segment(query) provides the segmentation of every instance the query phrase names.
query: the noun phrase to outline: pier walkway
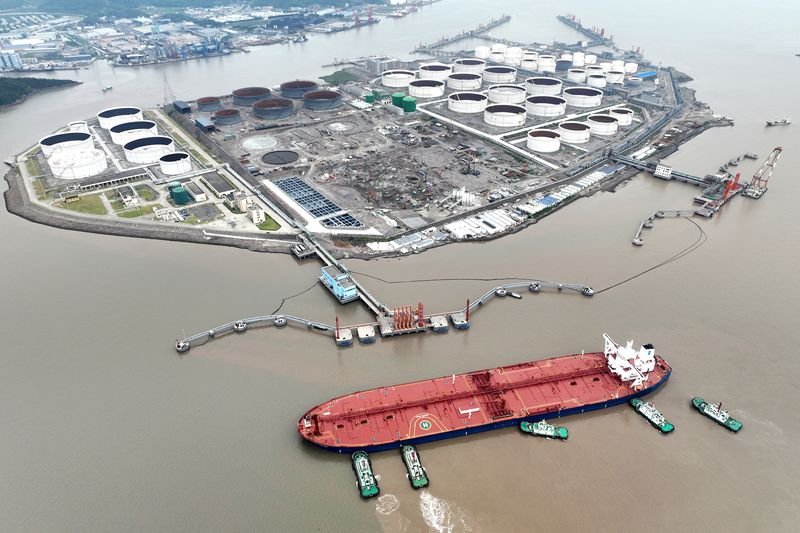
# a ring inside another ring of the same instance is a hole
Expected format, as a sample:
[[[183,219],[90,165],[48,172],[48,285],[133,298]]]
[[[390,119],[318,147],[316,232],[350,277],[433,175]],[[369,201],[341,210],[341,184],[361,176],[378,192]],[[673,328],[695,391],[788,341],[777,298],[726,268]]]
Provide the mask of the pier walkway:
[[[425,44],[421,44],[412,51],[412,53],[423,54],[428,54],[439,49],[462,40],[477,37],[484,38],[484,34],[496,27],[511,21],[511,16],[505,15],[498,18],[490,20],[488,23],[482,24],[473,29],[463,31],[455,35],[443,37],[436,42]]]
[[[554,289],[560,292],[566,290],[589,296],[594,295],[594,290],[587,285],[540,280],[520,280],[489,289],[462,309],[440,313],[427,314],[421,317],[414,316],[412,321],[403,328],[396,327],[390,313],[376,316],[376,321],[368,323],[339,326],[328,324],[291,315],[268,315],[245,318],[225,323],[214,328],[197,333],[176,341],[175,349],[180,353],[188,352],[191,347],[202,345],[212,339],[234,332],[241,333],[252,327],[263,326],[280,328],[290,325],[301,327],[326,335],[334,336],[337,341],[341,338],[352,338],[342,333],[349,332],[352,336],[352,330],[357,329],[359,333],[370,328],[378,328],[384,338],[411,333],[418,333],[431,330],[442,333],[448,330],[446,316],[450,317],[456,329],[467,329],[469,325],[469,317],[471,313],[495,298],[511,297],[522,298],[511,291],[518,289],[527,289],[532,293],[538,293],[545,289]]]
[[[644,229],[652,229],[654,221],[658,218],[677,218],[695,215],[695,210],[661,210],[656,212],[642,220],[632,240],[632,244],[636,246],[642,246],[644,242],[642,235]]]

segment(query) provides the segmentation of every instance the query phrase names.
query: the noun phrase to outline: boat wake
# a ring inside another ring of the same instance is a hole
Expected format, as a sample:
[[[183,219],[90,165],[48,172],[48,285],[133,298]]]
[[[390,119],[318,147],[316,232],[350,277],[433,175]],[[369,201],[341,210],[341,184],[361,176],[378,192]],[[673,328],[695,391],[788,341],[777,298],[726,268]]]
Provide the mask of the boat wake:
[[[469,532],[473,530],[467,523],[465,514],[458,506],[452,505],[446,500],[435,497],[427,491],[420,491],[420,509],[423,519],[430,530],[439,533],[454,533]]]
[[[394,495],[390,494],[386,494],[379,497],[376,506],[376,511],[383,515],[388,515],[394,512],[399,509],[400,504],[398,500]]]

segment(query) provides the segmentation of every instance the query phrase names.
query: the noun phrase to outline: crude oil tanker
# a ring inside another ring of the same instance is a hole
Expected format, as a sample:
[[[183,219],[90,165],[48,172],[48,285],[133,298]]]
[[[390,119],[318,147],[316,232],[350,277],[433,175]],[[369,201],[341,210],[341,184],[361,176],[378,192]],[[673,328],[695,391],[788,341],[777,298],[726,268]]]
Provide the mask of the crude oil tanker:
[[[605,351],[564,356],[362,391],[335,398],[311,409],[298,421],[298,432],[307,441],[334,452],[379,451],[516,425],[523,421],[533,421],[611,407],[654,391],[670,377],[671,368],[648,343],[635,350],[630,341],[624,346],[617,344],[604,333]]]

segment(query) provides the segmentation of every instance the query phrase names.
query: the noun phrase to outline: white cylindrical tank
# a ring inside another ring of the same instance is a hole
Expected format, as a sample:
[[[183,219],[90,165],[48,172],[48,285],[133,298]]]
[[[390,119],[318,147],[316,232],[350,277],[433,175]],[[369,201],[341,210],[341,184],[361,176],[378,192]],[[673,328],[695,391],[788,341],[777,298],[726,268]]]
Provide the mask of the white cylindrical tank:
[[[505,58],[505,56],[504,52],[500,51],[491,51],[488,60],[493,63],[503,63]]]
[[[445,86],[445,82],[440,80],[428,79],[419,79],[410,82],[408,88],[410,96],[418,98],[432,98],[444,96]]]
[[[624,71],[625,66],[625,62],[621,60],[612,60],[611,63],[611,69],[609,70],[615,70]]]
[[[492,45],[491,44],[490,51],[493,52],[499,52],[504,53],[507,48],[508,48],[507,45],[500,43],[496,43]]]
[[[538,62],[539,53],[535,51],[527,50],[522,52],[522,59],[528,59],[537,60]]]
[[[73,121],[68,124],[68,130],[71,132],[90,133],[89,130],[88,123],[85,121]]]
[[[560,123],[558,130],[561,135],[561,140],[566,143],[571,144],[582,144],[588,142],[590,138],[590,134],[591,126],[583,122],[568,121]]]
[[[421,64],[419,71],[419,77],[422,79],[446,80],[448,76],[452,73],[452,66],[440,63]]]
[[[611,63],[609,62],[603,62],[599,63],[599,65],[603,70],[606,73],[611,70]]]
[[[557,152],[560,148],[561,140],[561,136],[557,131],[542,129],[544,130],[533,130],[528,132],[527,141],[527,148],[532,151],[542,153],[550,153]]]
[[[109,129],[114,126],[121,123],[142,120],[143,118],[142,109],[135,107],[117,107],[115,108],[109,108],[102,111],[97,115],[100,127],[104,129]]]
[[[505,51],[504,63],[510,65],[514,66],[518,66],[521,64],[521,60],[523,53],[523,49],[519,47],[508,47]]]
[[[592,74],[587,76],[587,85],[591,87],[597,88],[601,88],[606,87],[607,84],[606,75],[602,74]]]
[[[529,96],[526,100],[526,110],[529,115],[539,117],[556,117],[564,114],[566,110],[566,99],[557,96],[539,95],[534,96]]]
[[[131,141],[139,138],[158,135],[158,131],[155,122],[148,120],[137,121],[118,124],[109,129],[111,139],[113,143],[121,146]]]
[[[601,105],[603,93],[602,91],[596,88],[588,87],[571,87],[564,89],[563,96],[567,104],[574,107],[586,108],[597,107]]]
[[[482,78],[481,74],[473,73],[467,73],[463,72],[461,73],[454,73],[449,75],[447,81],[447,87],[457,91],[470,91],[479,89],[482,84]]]
[[[611,84],[623,84],[624,80],[624,72],[616,70],[609,70],[606,75],[607,82]]]
[[[574,67],[583,67],[585,64],[585,53],[583,52],[575,52],[572,59],[572,63]]]
[[[149,164],[157,162],[162,156],[175,151],[174,141],[170,138],[165,136],[153,136],[137,139],[126,143],[123,147],[126,159],[131,163],[144,164]]]
[[[486,59],[489,57],[490,53],[490,47],[486,46],[477,46],[474,51],[474,54],[476,58],[482,59]]]
[[[393,88],[403,88],[408,86],[410,82],[416,79],[416,73],[408,70],[388,70],[383,72],[381,79],[382,86]]]
[[[525,87],[521,85],[505,84],[489,86],[488,95],[489,101],[493,103],[504,103],[519,104],[524,103],[527,95]]]
[[[584,61],[585,65],[595,65],[597,61],[597,56],[593,54],[586,54]]]
[[[50,135],[41,139],[39,142],[43,155],[48,158],[57,153],[62,154],[75,153],[94,149],[94,142],[91,134],[79,131],[68,131]]]
[[[515,67],[519,67],[521,64],[521,58],[519,57],[515,57],[506,55],[504,58],[503,63],[506,65]]]
[[[86,149],[67,153],[56,152],[49,158],[47,162],[54,176],[61,179],[81,179],[97,175],[103,172],[107,169],[107,160],[103,151],[95,148]]]
[[[472,92],[456,92],[448,96],[448,109],[455,112],[468,114],[471,113],[478,113],[482,112],[486,109],[488,102],[488,97],[484,94]]]
[[[536,59],[528,58],[523,58],[520,62],[520,68],[530,72],[534,72],[538,70],[538,62]]]
[[[192,170],[191,160],[188,154],[184,152],[173,152],[162,155],[159,159],[160,169],[163,174],[173,176],[187,173]]]
[[[526,120],[526,108],[522,106],[510,104],[494,104],[486,107],[484,114],[484,121],[488,124],[497,127],[504,128],[519,127],[524,125]]]
[[[610,109],[608,113],[613,117],[617,119],[619,126],[628,126],[632,124],[633,114],[634,114],[633,110],[628,108],[619,107]]]
[[[565,52],[560,55],[559,59],[572,62],[573,60],[573,56],[571,53],[567,53]]]
[[[492,66],[490,67],[486,67],[483,73],[484,82],[491,84],[503,84],[512,83],[516,80],[517,70],[514,68],[506,66]]]
[[[626,62],[624,65],[624,69],[623,69],[626,74],[635,74],[638,70],[639,65],[635,62]]]
[[[463,59],[457,59],[453,64],[453,72],[456,73],[464,72],[481,74],[486,66],[486,60],[475,58],[467,58]]]
[[[618,130],[618,119],[608,114],[595,114],[589,116],[587,119],[590,129],[592,135],[603,136],[607,136],[614,135]]]
[[[642,78],[640,78],[635,76],[631,76],[627,78],[626,77],[625,84],[626,85],[632,88],[640,88],[643,82]]]
[[[588,65],[585,69],[587,73],[587,75],[600,74],[605,74],[606,71],[600,66],[598,65]]]
[[[553,55],[539,55],[538,60],[538,72],[544,73],[549,72],[555,72],[556,68],[556,57]]]
[[[578,83],[585,83],[586,79],[586,71],[581,68],[572,68],[567,71],[567,80]]]
[[[560,79],[545,77],[532,77],[525,80],[525,86],[529,95],[557,95],[561,93],[563,83]]]

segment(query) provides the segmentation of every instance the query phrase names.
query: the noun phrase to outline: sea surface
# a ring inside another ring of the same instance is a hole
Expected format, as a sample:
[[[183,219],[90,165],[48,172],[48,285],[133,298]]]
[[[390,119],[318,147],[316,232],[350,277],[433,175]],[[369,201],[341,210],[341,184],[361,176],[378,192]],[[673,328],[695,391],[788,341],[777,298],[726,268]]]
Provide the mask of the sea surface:
[[[129,70],[98,62],[89,69],[54,75],[83,81],[83,85],[35,95],[21,105],[0,111],[0,156],[10,157],[66,123],[114,105],[154,106],[170,94],[186,99],[323,74],[332,59],[380,53],[405,57],[414,46],[509,12],[514,19],[492,34],[522,41],[576,41],[581,37],[554,18],[568,8],[588,24],[605,27],[622,47],[640,46],[650,58],[690,74],[699,99],[736,120],[735,128],[709,130],[668,159],[677,168],[703,176],[746,150],[765,158],[775,145],[785,147],[767,195],[757,202],[736,197],[714,220],[658,220],[640,249],[629,243],[640,219],[657,209],[688,208],[697,189],[640,175],[614,192],[583,199],[524,231],[489,243],[451,245],[403,259],[345,262],[352,270],[386,280],[363,280],[388,305],[425,304],[426,311],[452,310],[497,283],[473,281],[399,282],[441,278],[532,277],[609,287],[687,251],[675,260],[589,299],[573,293],[525,294],[523,300],[494,301],[474,314],[471,331],[411,336],[338,350],[329,338],[298,329],[262,329],[208,343],[180,358],[173,349],[175,338],[241,317],[270,313],[286,298],[314,285],[320,264],[235,249],[85,234],[40,226],[0,211],[0,514],[3,531],[331,531],[335,532],[660,531],[795,531],[800,517],[800,472],[796,451],[800,437],[798,332],[800,235],[797,213],[800,126],[764,128],[764,120],[799,115],[797,91],[800,65],[799,5],[792,1],[707,0],[651,3],[629,0],[553,2],[445,0],[408,17],[299,44],[254,48],[252,53]],[[652,342],[674,368],[672,378],[652,399],[678,429],[663,437],[626,406],[560,420],[571,430],[567,443],[526,438],[513,428],[419,447],[432,482],[428,490],[411,490],[398,453],[386,452],[372,457],[383,494],[378,500],[360,501],[348,458],[303,445],[295,430],[296,421],[309,407],[353,390],[601,348],[603,331],[620,341]],[[356,303],[340,307],[319,285],[284,304],[282,311],[328,322],[352,323],[369,317]],[[745,427],[735,436],[690,409],[693,394],[724,403]],[[748,180],[759,164],[745,161],[739,167]]]

